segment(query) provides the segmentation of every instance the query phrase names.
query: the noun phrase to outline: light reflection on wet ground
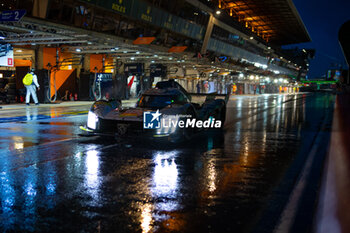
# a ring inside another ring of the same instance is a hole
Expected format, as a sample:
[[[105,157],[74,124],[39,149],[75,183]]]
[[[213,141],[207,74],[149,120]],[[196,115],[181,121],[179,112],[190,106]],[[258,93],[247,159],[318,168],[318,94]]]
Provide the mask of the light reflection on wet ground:
[[[334,100],[334,96],[321,94],[316,96],[296,95],[269,95],[254,97],[233,96],[228,106],[227,119],[224,131],[212,131],[200,134],[188,143],[175,146],[144,141],[138,139],[123,140],[119,142],[95,137],[91,138],[80,138],[78,126],[84,123],[86,116],[73,116],[53,119],[33,120],[30,113],[30,121],[25,121],[0,124],[0,178],[1,230],[37,231],[46,232],[51,230],[77,232],[241,232],[249,232],[258,220],[273,190],[277,186],[305,140],[309,139],[316,132],[325,112],[329,111]]]

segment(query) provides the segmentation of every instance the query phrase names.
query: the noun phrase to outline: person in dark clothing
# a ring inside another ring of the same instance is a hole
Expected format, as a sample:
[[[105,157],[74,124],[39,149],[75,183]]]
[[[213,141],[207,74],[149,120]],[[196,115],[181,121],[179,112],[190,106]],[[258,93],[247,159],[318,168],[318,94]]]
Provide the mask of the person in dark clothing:
[[[200,82],[198,82],[196,86],[197,90],[197,93],[200,93]]]
[[[0,100],[3,102],[8,103],[6,104],[10,103],[10,102],[7,95],[8,85],[8,80],[6,79],[2,79],[0,83]]]

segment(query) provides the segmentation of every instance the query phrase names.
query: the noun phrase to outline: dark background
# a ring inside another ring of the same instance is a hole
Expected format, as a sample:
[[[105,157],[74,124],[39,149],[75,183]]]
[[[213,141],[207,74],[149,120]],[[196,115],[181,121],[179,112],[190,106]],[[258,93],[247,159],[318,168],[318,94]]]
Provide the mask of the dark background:
[[[310,78],[317,78],[323,76],[329,68],[333,68],[335,64],[343,65],[343,68],[348,68],[338,40],[338,32],[342,24],[349,20],[350,20],[350,0],[331,0],[333,1],[325,0],[293,0],[294,3],[311,37],[312,42],[286,46],[285,48],[291,48],[295,47],[304,48],[316,48],[316,53],[315,57],[310,64],[310,70],[308,76]]]

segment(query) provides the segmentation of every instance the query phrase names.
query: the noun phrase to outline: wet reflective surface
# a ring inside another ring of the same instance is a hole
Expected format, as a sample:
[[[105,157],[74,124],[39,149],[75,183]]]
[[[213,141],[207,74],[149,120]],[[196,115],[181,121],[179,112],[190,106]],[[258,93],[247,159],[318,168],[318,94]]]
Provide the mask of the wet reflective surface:
[[[84,125],[87,115],[83,112],[89,109],[85,106],[60,109],[56,118],[46,117],[48,111],[57,111],[58,108],[32,107],[16,119],[4,120],[0,124],[0,176],[1,230],[48,232],[54,230],[60,232],[251,232],[262,217],[273,194],[273,190],[280,184],[286,172],[291,166],[296,156],[317,132],[326,114],[332,111],[335,96],[326,94],[233,96],[228,104],[226,125],[223,131],[209,131],[199,134],[189,142],[177,145],[145,141],[139,139],[117,140],[95,137],[83,138],[79,136],[79,125]],[[10,112],[5,115],[0,112],[0,119],[9,118]]]

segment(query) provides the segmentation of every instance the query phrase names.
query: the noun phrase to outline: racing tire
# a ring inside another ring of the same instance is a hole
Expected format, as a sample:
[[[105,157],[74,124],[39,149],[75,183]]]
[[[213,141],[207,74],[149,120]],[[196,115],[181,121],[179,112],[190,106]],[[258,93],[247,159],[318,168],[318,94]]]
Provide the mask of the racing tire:
[[[193,128],[184,128],[182,131],[182,135],[184,138],[184,139],[188,141],[189,140],[192,138],[195,132],[195,129]],[[192,109],[188,109],[186,113],[186,115],[190,115],[192,116],[191,119],[196,116],[195,115],[195,114],[193,110]],[[183,119],[185,120],[188,118]]]
[[[220,111],[219,116],[219,120],[221,120],[221,126],[222,128],[224,124],[226,119],[226,106],[223,106]]]
[[[176,136],[170,137],[170,141],[174,143],[179,143],[189,141],[193,136],[195,129],[191,128],[177,128],[178,132]],[[195,116],[192,110],[187,110],[186,115],[190,115]],[[179,119],[182,120],[186,121],[187,118],[183,118]]]

